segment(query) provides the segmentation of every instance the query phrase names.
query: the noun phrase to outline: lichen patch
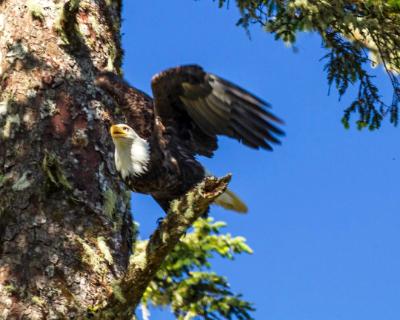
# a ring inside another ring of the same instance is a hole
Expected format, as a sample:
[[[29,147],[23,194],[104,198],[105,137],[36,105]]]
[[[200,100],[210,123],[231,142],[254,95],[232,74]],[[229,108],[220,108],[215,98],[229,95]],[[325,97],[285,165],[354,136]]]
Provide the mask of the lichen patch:
[[[13,184],[12,189],[15,191],[21,191],[26,189],[31,186],[32,182],[29,178],[31,174],[31,172],[27,171],[22,174],[22,176]]]
[[[97,240],[97,246],[100,251],[103,255],[104,259],[110,264],[108,265],[113,265],[114,261],[110,249],[105,240],[104,237],[98,237]]]
[[[0,104],[0,116],[2,116],[7,113],[9,104],[9,101],[7,100],[5,101],[1,101]]]
[[[47,99],[43,102],[43,103],[40,109],[40,115],[41,119],[43,119],[47,117],[52,116],[57,113],[57,108],[56,104],[53,100]]]
[[[7,116],[5,124],[2,131],[2,138],[4,139],[9,139],[12,133],[12,125],[14,125],[18,127],[20,124],[20,118],[18,114],[13,114],[15,115],[9,115]]]
[[[0,14],[0,31],[3,31],[5,26],[5,18],[3,14]]]
[[[85,129],[78,129],[73,133],[72,140],[72,144],[77,147],[82,147],[82,148],[86,147],[89,143],[89,139],[87,134],[87,130]]]

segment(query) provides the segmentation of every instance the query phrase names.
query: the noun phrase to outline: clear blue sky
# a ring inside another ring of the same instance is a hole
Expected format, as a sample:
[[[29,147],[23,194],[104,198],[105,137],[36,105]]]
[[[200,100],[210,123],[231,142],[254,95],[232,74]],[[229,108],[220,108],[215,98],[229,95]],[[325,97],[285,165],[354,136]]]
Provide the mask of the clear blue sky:
[[[230,10],[218,10],[217,3],[210,0],[124,0],[123,44],[125,49],[124,72],[130,83],[150,94],[150,77],[163,69],[180,64],[195,63],[248,89],[271,103],[276,114],[285,120],[287,136],[273,153],[252,151],[234,141],[221,138],[219,151],[213,159],[204,161],[208,168],[219,176],[231,171],[235,175],[231,187],[249,204],[250,212],[246,217],[215,209],[211,210],[215,218],[228,221],[227,231],[235,235],[244,235],[255,254],[239,257],[234,262],[215,260],[215,270],[229,277],[232,290],[241,293],[256,305],[255,319],[290,320],[377,320],[400,320],[400,202],[399,191],[400,171],[399,130],[387,125],[377,132],[345,130],[340,123],[342,111],[350,100],[350,95],[338,102],[336,94],[329,96],[323,66],[319,60],[324,53],[317,35],[303,34],[298,41],[299,53],[295,53],[256,27],[251,28],[252,40],[248,38],[243,30],[235,25],[239,15],[231,0]],[[163,214],[151,198],[135,195],[132,202],[135,218],[140,222],[144,238],[156,225],[156,219]],[[386,95],[391,95],[389,86],[378,69],[381,86]],[[170,318],[157,310],[150,319],[163,320]]]

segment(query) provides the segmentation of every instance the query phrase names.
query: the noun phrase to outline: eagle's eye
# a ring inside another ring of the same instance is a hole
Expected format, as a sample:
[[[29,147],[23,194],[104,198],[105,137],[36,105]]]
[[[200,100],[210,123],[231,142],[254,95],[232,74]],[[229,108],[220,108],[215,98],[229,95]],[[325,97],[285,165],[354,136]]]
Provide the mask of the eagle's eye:
[[[124,131],[128,131],[129,130],[128,127],[124,127],[123,129]]]

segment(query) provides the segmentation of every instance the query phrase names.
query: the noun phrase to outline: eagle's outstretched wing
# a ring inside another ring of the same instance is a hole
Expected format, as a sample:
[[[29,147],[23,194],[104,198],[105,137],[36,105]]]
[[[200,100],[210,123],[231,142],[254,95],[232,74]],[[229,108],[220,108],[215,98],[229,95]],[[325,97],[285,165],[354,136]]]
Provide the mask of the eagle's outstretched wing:
[[[186,134],[190,134],[196,148],[196,152],[209,157],[216,148],[216,135],[225,135],[233,138],[252,148],[272,150],[271,144],[280,144],[278,136],[283,135],[283,131],[276,126],[283,122],[266,109],[270,107],[267,103],[234,84],[215,75],[205,72],[201,67],[194,65],[189,65],[169,69],[154,76],[152,80],[152,87],[156,113],[166,125],[171,124],[185,127]]]

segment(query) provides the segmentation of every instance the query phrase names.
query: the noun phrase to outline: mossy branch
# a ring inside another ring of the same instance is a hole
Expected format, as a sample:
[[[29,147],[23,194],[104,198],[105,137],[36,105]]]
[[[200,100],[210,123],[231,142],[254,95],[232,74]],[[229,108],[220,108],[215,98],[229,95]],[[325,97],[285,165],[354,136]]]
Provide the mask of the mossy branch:
[[[182,236],[187,230],[207,209],[214,200],[225,191],[232,176],[228,175],[222,178],[208,177],[181,198],[173,202],[167,215],[154,232],[147,243],[142,247],[137,249],[131,258],[129,267],[123,279],[113,289],[114,293],[106,307],[95,316],[99,319],[132,319],[132,312],[138,305],[147,287],[159,269],[166,257],[174,248]]]

